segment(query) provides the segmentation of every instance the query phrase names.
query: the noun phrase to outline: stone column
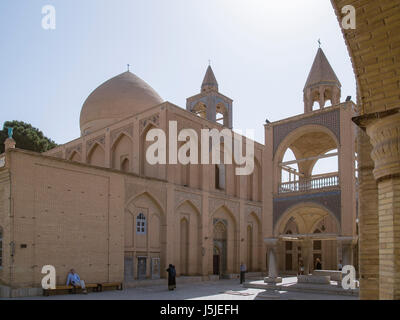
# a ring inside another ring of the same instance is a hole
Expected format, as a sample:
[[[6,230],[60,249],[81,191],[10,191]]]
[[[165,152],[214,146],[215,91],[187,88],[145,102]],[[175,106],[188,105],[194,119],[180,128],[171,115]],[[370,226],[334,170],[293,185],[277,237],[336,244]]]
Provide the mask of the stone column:
[[[338,248],[341,248],[341,256],[342,264],[343,266],[347,265],[351,265],[354,266],[353,255],[354,257],[354,248],[356,243],[356,239],[352,237],[338,237],[337,240],[338,244]],[[339,257],[338,260],[339,262]]]
[[[323,109],[325,105],[325,89],[322,85],[319,89],[319,101],[320,109]]]
[[[379,225],[379,299],[392,299],[396,300],[400,299],[400,194],[400,111],[392,111],[378,116],[374,119],[366,124],[366,131],[370,138],[373,149],[371,153],[371,157],[374,162],[374,168],[373,173],[378,185],[378,203]]]
[[[268,257],[268,277],[264,278],[264,283],[274,284],[278,283],[282,281],[282,278],[278,277],[278,264],[277,255],[278,239],[274,238],[264,239],[267,247]]]
[[[337,256],[336,267],[337,267],[340,261],[341,259],[342,261],[342,265],[343,265],[342,248],[342,242],[338,240],[337,241],[336,245],[337,251]]]
[[[16,144],[15,140],[11,138],[7,138],[4,143],[5,147],[5,151],[7,151],[9,149],[14,149],[16,145]]]
[[[358,206],[359,210],[358,214],[359,220],[359,250],[360,294],[360,299],[364,300],[366,299],[375,300],[379,299],[379,228],[378,205],[378,189],[377,184],[372,172],[374,164],[371,158],[372,147],[368,135],[362,130],[358,128],[357,141],[358,165],[358,191],[359,195]]]
[[[301,248],[302,258],[304,266],[304,275],[308,275],[310,272],[312,268],[312,244],[313,244],[311,239],[307,238],[305,238],[305,239],[301,241]]]

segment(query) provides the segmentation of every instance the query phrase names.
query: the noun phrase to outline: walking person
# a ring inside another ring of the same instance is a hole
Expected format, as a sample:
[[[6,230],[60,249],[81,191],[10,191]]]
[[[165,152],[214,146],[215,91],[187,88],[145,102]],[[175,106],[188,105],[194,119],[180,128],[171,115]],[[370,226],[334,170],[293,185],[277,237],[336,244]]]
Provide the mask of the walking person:
[[[169,264],[169,268],[165,270],[168,272],[168,288],[170,291],[175,289],[176,287],[176,271],[175,266],[174,266],[171,264]]]
[[[323,269],[322,268],[322,264],[320,259],[318,257],[316,260],[316,268],[314,269],[319,270]]]
[[[300,275],[304,275],[304,265],[302,260],[300,258],[299,263],[299,269],[298,274]]]
[[[240,283],[241,285],[244,281],[245,283],[245,273],[247,270],[246,265],[243,263],[241,263],[240,268]]]
[[[343,265],[342,264],[342,260],[339,260],[338,269],[340,271],[342,271]]]

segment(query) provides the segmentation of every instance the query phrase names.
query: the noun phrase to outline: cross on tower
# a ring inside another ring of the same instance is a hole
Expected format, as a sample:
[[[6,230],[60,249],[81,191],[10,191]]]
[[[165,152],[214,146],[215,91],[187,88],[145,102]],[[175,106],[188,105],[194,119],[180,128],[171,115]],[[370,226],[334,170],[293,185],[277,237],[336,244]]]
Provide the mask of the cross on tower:
[[[321,41],[322,40],[318,39],[319,49],[321,46]]]

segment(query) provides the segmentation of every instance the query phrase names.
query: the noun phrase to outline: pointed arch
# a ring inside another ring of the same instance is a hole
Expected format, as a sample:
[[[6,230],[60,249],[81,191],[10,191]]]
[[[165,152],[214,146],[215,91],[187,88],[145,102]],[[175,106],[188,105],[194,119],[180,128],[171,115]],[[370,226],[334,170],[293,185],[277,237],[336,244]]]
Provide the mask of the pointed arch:
[[[310,233],[314,230],[314,226],[320,221],[320,217],[329,216],[332,220],[336,230],[339,234],[341,230],[340,223],[334,214],[326,207],[317,203],[313,202],[302,202],[294,205],[288,208],[277,221],[274,228],[274,234],[277,238],[282,233],[289,219],[293,218],[296,222],[298,229],[299,233]],[[313,222],[308,221],[308,225],[302,216],[311,216],[315,216]]]
[[[262,239],[262,227],[260,219],[254,211],[251,211],[247,216],[246,224],[247,238],[246,236],[247,246],[247,267],[248,271],[260,271],[262,267],[260,257],[261,257],[263,244]]]
[[[111,146],[112,149],[119,141],[120,140],[125,136],[126,137],[133,143],[133,139],[129,134],[125,132],[120,132],[122,133],[119,133],[117,137],[114,140]]]
[[[213,246],[217,246],[220,250],[221,255],[219,259],[220,263],[220,270],[222,274],[228,274],[235,273],[239,272],[239,261],[238,250],[239,246],[238,239],[238,224],[234,214],[231,211],[225,204],[219,206],[214,211],[210,220],[210,230],[213,230]],[[215,227],[224,225],[226,229],[226,239],[219,239],[215,236],[217,236]],[[210,271],[212,268],[210,265]]]
[[[205,119],[207,118],[207,106],[202,101],[198,101],[194,106],[191,111],[192,112],[198,116]]]
[[[187,218],[183,216],[180,220],[179,226],[180,240],[179,242],[180,246],[180,274],[187,275],[188,275],[189,271],[189,241],[190,243],[189,236],[189,222]]]
[[[130,171],[130,167],[131,163],[133,148],[133,142],[131,138],[126,133],[122,132],[114,142],[111,148],[111,162],[112,168],[119,170],[126,171]],[[124,163],[125,167],[126,168],[122,168]]]
[[[162,205],[161,204],[157,199],[155,196],[153,196],[151,192],[147,191],[142,191],[144,192],[137,193],[137,194],[130,197],[126,202],[127,206],[132,203],[136,201],[138,199],[145,196],[149,197],[157,206],[162,214],[163,215],[165,215],[165,212]]]
[[[125,221],[134,225],[125,226],[125,230],[131,230],[133,227],[133,239],[129,238],[130,234],[125,232],[125,247],[126,255],[134,256],[139,254],[147,256],[147,262],[151,264],[152,258],[159,258],[161,270],[166,268],[166,217],[163,207],[156,197],[146,190],[129,197],[125,204]],[[129,247],[133,242],[134,246]],[[162,277],[166,276],[161,273]]]
[[[148,132],[152,129],[156,129],[157,128],[152,122],[148,122],[144,128],[140,137],[140,173],[145,176],[148,177],[159,178],[159,170],[160,164],[155,164],[153,165],[148,163],[146,157],[146,153],[149,146],[155,142],[150,141],[146,141],[146,137]]]
[[[74,150],[71,154],[68,159],[70,161],[81,162],[82,157],[80,152],[76,150]]]
[[[199,208],[189,199],[185,199],[181,200],[178,204],[177,206],[176,204],[176,210],[179,210],[179,208],[186,204],[193,208],[194,211],[199,215],[200,215],[200,208]]]
[[[176,214],[175,222],[178,227],[176,231],[177,231],[175,236],[176,250],[175,258],[178,266],[178,273],[186,275],[198,275],[202,274],[201,257],[202,250],[201,249],[201,233],[202,227],[200,211],[190,200],[186,199],[179,203],[175,210]]]
[[[91,147],[88,151],[87,163],[96,166],[104,167],[105,165],[105,152],[104,148],[100,143],[96,142]]]

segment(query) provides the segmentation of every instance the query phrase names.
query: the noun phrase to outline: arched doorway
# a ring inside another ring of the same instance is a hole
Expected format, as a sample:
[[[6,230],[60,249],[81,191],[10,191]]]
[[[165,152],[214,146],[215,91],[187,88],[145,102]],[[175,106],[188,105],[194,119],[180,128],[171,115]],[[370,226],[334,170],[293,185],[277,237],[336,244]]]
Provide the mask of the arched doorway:
[[[322,261],[322,267],[331,270],[336,270],[338,256],[337,247],[337,239],[339,235],[340,226],[339,222],[336,218],[329,210],[322,206],[311,202],[305,202],[297,205],[288,210],[277,223],[276,231],[276,237],[280,239],[280,252],[283,252],[278,257],[281,272],[288,274],[296,274],[299,270],[299,261],[302,260],[306,271],[313,272],[317,258]]]
[[[214,246],[213,251],[213,274],[215,275],[219,275],[220,273],[220,249],[216,246]]]
[[[213,268],[213,274],[217,274],[221,275],[226,272],[227,262],[227,230],[224,222],[220,221],[215,224],[214,229],[213,235],[214,243]]]
[[[186,218],[183,218],[180,223],[180,253],[181,269],[180,274],[184,275],[188,275],[188,265],[189,261],[188,257],[189,253],[189,229],[188,222]]]
[[[247,270],[252,270],[253,268],[253,229],[251,225],[248,225],[247,230]]]

